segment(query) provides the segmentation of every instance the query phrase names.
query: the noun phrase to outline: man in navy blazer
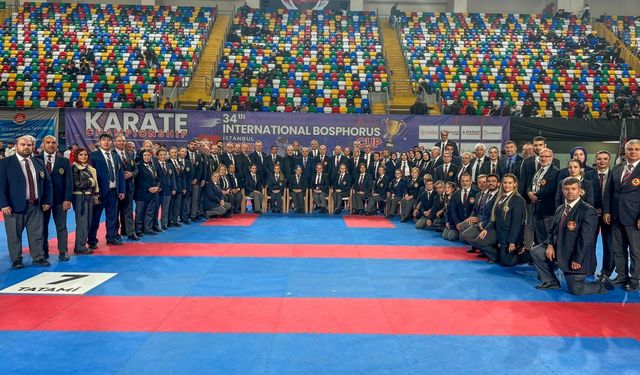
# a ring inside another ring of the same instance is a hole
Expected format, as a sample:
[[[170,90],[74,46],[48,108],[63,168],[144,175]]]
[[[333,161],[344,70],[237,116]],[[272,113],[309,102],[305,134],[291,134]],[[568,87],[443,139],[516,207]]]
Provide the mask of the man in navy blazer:
[[[610,278],[615,268],[612,240],[612,233],[611,226],[603,221],[603,202],[605,189],[611,182],[612,169],[610,167],[611,156],[609,152],[605,150],[601,150],[596,153],[596,168],[586,173],[586,178],[591,180],[594,190],[594,207],[598,213],[599,221],[598,232],[601,233],[603,249],[601,274]]]
[[[90,153],[90,159],[92,166],[96,169],[99,189],[99,197],[100,203],[94,207],[88,238],[88,244],[90,249],[96,249],[98,242],[97,233],[101,216],[104,209],[106,216],[106,238],[107,244],[118,246],[123,244],[117,237],[117,227],[118,201],[125,198],[125,181],[124,174],[119,157],[112,149],[112,135],[104,133],[99,137],[99,148]]]
[[[466,174],[461,177],[461,186],[452,196],[448,209],[451,221],[455,226],[448,231],[445,239],[452,241],[457,241],[462,233],[462,226],[465,220],[470,216],[476,202],[476,196],[479,192],[472,186],[470,174]]]
[[[12,269],[25,268],[22,259],[22,233],[26,227],[30,252],[34,265],[45,266],[51,264],[44,258],[42,229],[43,221],[43,211],[49,210],[52,204],[52,189],[50,177],[41,161],[31,157],[34,149],[34,143],[30,137],[23,136],[16,139],[16,153],[9,157],[0,159],[0,208],[3,214],[9,252],[12,262]]]
[[[59,257],[61,261],[69,261],[68,246],[67,212],[71,207],[72,194],[73,190],[73,182],[72,169],[69,160],[62,155],[58,153],[58,144],[56,138],[52,136],[45,136],[42,145],[44,152],[36,157],[42,161],[51,178],[53,194],[51,210],[44,211],[42,231],[43,231],[43,249],[45,258],[49,259],[49,250],[48,237],[49,223],[52,213],[55,222],[58,243]]]
[[[599,282],[585,282],[586,276],[594,273],[597,265],[596,250],[598,218],[596,210],[592,206],[580,199],[581,185],[577,178],[569,177],[562,181],[562,189],[565,203],[558,207],[554,215],[552,226],[545,241],[532,249],[531,254],[541,282],[536,289],[560,289],[560,284],[554,272],[554,262],[564,274],[570,293],[577,295],[584,295],[600,293],[606,293],[606,289],[613,290],[614,286],[607,277],[601,278]]]
[[[556,208],[555,203],[555,195],[557,188],[557,177],[560,170],[553,164],[553,151],[546,148],[539,151],[539,161],[540,167],[533,176],[531,183],[527,188],[527,195],[533,206],[533,211],[535,240],[535,244],[540,244],[546,239],[548,231],[550,230]]]
[[[613,170],[610,182],[605,188],[603,203],[603,219],[606,223],[611,225],[612,230],[615,268],[618,275],[612,282],[617,285],[625,285],[625,291],[640,291],[640,156],[640,140],[634,139],[627,142],[625,146],[625,162],[616,166]],[[632,259],[629,264],[628,258]]]

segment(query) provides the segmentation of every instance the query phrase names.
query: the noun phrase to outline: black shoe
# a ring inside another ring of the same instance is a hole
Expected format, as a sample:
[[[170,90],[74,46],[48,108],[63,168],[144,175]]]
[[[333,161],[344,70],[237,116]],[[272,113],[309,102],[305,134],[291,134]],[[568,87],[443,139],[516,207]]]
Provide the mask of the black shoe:
[[[150,231],[145,234],[151,235],[155,235],[154,236],[159,234],[159,233],[153,230]]]
[[[471,253],[469,254],[474,253],[476,252],[476,249],[472,247],[473,248],[471,248],[467,250],[466,249],[466,253]]]
[[[60,261],[69,261],[70,259],[70,257],[67,252],[60,252],[58,257]]]
[[[488,260],[488,256],[483,253],[481,253],[476,256],[479,258],[487,258]]]
[[[135,235],[140,238],[142,238],[144,235],[144,233],[136,233]]]
[[[98,248],[97,242],[96,244],[88,244],[88,248],[92,250],[94,250]]]
[[[608,276],[604,274],[600,274],[598,278],[598,280],[601,285],[601,287],[605,289],[606,290],[611,291],[615,289],[615,286],[611,281]]]
[[[116,234],[116,238],[118,241],[122,241],[122,236],[118,234],[117,236]]]
[[[339,208],[334,210],[334,214],[338,215],[339,214],[340,214],[342,210],[343,209]]]
[[[50,265],[49,261],[43,258],[42,259],[36,260],[33,261],[32,264],[34,266],[46,267]]]
[[[495,264],[496,262],[496,260],[488,259],[486,262],[489,264]]]
[[[14,269],[20,269],[25,268],[24,264],[23,264],[22,260],[16,260],[12,262],[12,264],[11,268]]]
[[[108,240],[107,242],[107,245],[120,246],[124,245],[123,244],[122,242],[116,239],[112,240]]]
[[[260,211],[255,211],[254,213],[259,215],[263,213]]]
[[[555,281],[550,281],[552,282],[545,282],[538,285],[535,288],[539,290],[556,289],[560,289],[561,287],[559,282]]]
[[[140,237],[134,234],[135,235],[132,235],[128,236],[128,239],[134,241],[139,241],[140,239]]]
[[[172,224],[174,225],[172,226],[177,227],[182,227],[182,225],[180,223],[176,222]]]
[[[640,291],[640,282],[633,280],[626,285],[625,284],[624,290],[630,292],[636,292]]]
[[[629,282],[628,281],[627,277],[620,275],[619,275],[614,279],[610,281],[615,285],[625,285]]]
[[[49,252],[47,251],[44,252],[44,257],[45,259],[49,259]]]
[[[90,249],[86,248],[82,248],[80,249],[74,249],[74,254],[79,255],[88,255],[93,254],[93,251]]]
[[[160,228],[164,231],[168,231],[168,227],[166,226],[164,226]]]
[[[165,232],[160,228],[153,228],[153,232],[154,230],[155,232],[160,233]]]

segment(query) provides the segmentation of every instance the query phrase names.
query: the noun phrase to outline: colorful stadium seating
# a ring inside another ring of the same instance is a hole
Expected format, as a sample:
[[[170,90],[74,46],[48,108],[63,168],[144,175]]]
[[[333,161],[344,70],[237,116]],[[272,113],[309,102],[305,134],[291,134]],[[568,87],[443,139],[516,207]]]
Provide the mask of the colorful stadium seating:
[[[290,112],[301,106],[306,107],[309,112],[328,113],[366,113],[370,111],[370,92],[385,92],[388,82],[375,12],[324,13],[308,11],[303,12],[280,10],[270,12],[241,10],[234,17],[234,28],[241,31],[240,39],[227,41],[214,80],[215,87],[231,89],[234,108],[249,105],[258,110],[277,112]]]
[[[399,21],[399,26],[405,57],[415,80],[424,79],[436,90],[441,90],[446,105],[460,98],[464,103],[473,102],[479,115],[487,105],[500,105],[506,102],[520,106],[528,99],[539,106],[539,116],[552,117],[555,113],[564,117],[573,117],[573,107],[583,99],[594,117],[598,117],[600,109],[613,101],[615,90],[627,85],[633,92],[637,92],[637,74],[626,65],[603,62],[602,56],[595,56],[589,61],[580,45],[592,34],[591,25],[582,23],[579,19],[542,18],[538,15],[509,14],[405,13]]]
[[[162,87],[187,84],[196,63],[200,51],[206,40],[214,14],[214,8],[197,8],[191,7],[94,4],[26,3],[11,18],[6,20],[0,29],[2,37],[0,76],[0,97],[6,98],[9,106],[40,107],[62,107],[82,96],[87,107],[110,108],[129,108],[139,96],[145,101],[151,101]],[[88,52],[93,51],[96,66],[101,67],[101,74],[81,74],[67,68],[73,63],[77,67]],[[157,57],[157,63],[147,65],[142,52],[151,47]]]
[[[640,17],[628,16],[619,16],[615,17],[611,16],[607,16],[605,22],[609,27],[627,46],[633,48],[636,52],[640,51]]]

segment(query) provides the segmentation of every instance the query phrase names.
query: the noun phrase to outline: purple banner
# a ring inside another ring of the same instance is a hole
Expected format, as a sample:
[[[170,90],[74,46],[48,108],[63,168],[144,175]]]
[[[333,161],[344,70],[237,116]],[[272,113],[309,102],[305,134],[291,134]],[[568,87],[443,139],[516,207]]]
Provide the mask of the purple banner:
[[[260,139],[267,147],[274,145],[284,148],[296,139],[302,145],[309,145],[313,139],[331,149],[336,145],[351,145],[356,142],[362,145],[370,145],[373,150],[391,149],[396,151],[405,150],[416,145],[431,147],[439,138],[440,130],[449,130],[449,138],[459,143],[461,151],[472,151],[476,143],[481,142],[488,146],[493,145],[500,147],[509,138],[509,117],[429,116],[399,115],[357,115],[290,113],[186,111],[95,110],[67,109],[65,113],[65,130],[68,143],[76,143],[87,148],[97,142],[99,134],[107,132],[113,135],[122,134],[139,145],[146,138],[167,145],[181,145],[195,137],[227,142],[252,144]]]

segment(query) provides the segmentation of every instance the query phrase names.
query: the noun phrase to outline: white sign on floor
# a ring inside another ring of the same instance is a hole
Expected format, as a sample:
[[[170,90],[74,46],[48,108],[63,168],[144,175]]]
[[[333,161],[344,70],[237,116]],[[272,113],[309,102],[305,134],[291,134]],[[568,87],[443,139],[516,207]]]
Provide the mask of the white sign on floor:
[[[116,273],[93,273],[71,272],[44,272],[38,275],[11,286],[0,291],[0,293],[33,294],[54,294],[77,295],[84,294],[118,274]]]

